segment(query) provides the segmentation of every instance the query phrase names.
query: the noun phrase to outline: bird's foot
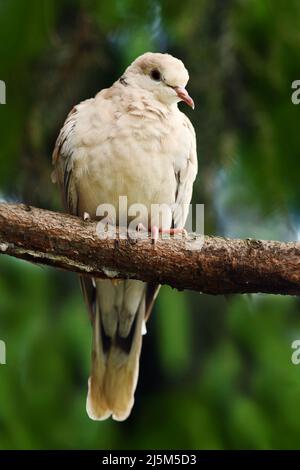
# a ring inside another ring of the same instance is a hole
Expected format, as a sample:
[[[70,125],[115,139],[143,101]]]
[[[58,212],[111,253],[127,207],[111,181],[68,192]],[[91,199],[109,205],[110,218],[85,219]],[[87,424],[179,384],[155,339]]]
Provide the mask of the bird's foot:
[[[119,227],[119,238],[129,238],[133,240],[149,238],[148,237],[150,233],[151,242],[155,246],[159,238],[159,234],[161,234],[163,238],[169,238],[165,235],[174,236],[181,234],[186,237],[188,232],[183,228],[178,228],[162,229],[155,225],[148,229],[143,223],[138,223],[134,230],[130,230],[126,228]],[[105,223],[103,218],[101,223]],[[110,221],[107,221],[108,225]]]
[[[161,232],[163,234],[176,235],[181,234],[185,237],[187,237],[187,233],[186,229],[182,228],[172,228],[170,229],[162,229]]]
[[[136,232],[139,234],[143,233],[143,234],[147,233],[147,232],[151,234],[151,240],[153,245],[156,245],[157,241],[159,238],[159,233],[163,235],[168,235],[172,236],[182,234],[185,238],[187,235],[187,231],[183,228],[177,228],[163,229],[159,228],[155,225],[153,225],[148,231],[147,228],[141,223],[139,223],[136,228]]]
[[[137,227],[136,225],[136,230],[132,233],[133,232],[128,232],[128,234],[130,238],[141,239],[148,238],[148,234],[150,234],[151,240],[154,245],[155,245],[158,239],[159,235],[159,231],[160,231],[156,225],[155,227],[155,225],[150,228],[149,229],[145,227],[143,223],[138,223]]]

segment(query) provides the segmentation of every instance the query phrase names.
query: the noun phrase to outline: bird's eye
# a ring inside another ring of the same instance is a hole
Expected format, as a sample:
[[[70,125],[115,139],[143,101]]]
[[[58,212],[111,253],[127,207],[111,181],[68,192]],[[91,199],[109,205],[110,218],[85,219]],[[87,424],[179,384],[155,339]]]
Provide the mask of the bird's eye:
[[[159,70],[155,69],[153,69],[150,74],[151,78],[156,81],[160,81],[161,79],[161,74]]]

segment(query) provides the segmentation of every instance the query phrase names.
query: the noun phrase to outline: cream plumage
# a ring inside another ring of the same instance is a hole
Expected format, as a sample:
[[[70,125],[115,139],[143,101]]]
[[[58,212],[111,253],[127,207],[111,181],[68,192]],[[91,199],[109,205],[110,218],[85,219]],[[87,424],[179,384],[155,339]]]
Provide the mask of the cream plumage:
[[[113,204],[118,210],[119,196],[128,196],[128,206],[134,203],[143,203],[151,214],[151,204],[190,204],[193,182],[197,172],[196,142],[194,130],[189,120],[177,107],[177,103],[182,100],[193,107],[193,102],[185,89],[189,76],[182,62],[168,54],[146,53],[138,58],[127,68],[122,77],[109,88],[101,91],[94,98],[86,100],[73,108],[63,126],[57,140],[53,155],[54,173],[60,187],[66,208],[70,213],[81,216],[86,212],[95,217],[97,206],[103,203]],[[115,283],[109,280],[98,280],[94,283],[87,277],[81,276],[81,286],[91,317],[93,331],[92,364],[87,403],[88,414],[93,419],[105,419],[110,416],[119,421],[127,418],[132,408],[137,380],[142,337],[142,325],[149,314],[159,287],[134,280],[126,280]],[[175,208],[167,227],[183,227],[188,213]]]

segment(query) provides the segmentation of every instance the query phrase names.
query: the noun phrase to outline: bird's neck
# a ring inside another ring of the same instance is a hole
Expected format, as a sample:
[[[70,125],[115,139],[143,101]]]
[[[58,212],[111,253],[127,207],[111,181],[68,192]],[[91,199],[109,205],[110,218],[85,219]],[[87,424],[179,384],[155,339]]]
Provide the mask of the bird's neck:
[[[177,103],[170,104],[164,103],[155,97],[152,92],[140,88],[130,81],[130,78],[123,76],[113,85],[119,88],[123,98],[120,103],[124,110],[130,114],[137,115],[138,113],[143,115],[143,117],[153,117],[158,116],[161,118],[170,118],[170,114],[178,111]]]

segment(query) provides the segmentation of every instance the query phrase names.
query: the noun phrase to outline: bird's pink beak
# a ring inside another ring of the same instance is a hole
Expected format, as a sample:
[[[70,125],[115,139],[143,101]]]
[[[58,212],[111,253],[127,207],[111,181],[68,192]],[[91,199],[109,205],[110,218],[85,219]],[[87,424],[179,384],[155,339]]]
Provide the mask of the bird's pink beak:
[[[177,86],[179,87],[174,87],[174,89],[178,97],[187,104],[194,109],[195,107],[193,99],[190,97],[186,89],[183,87]]]

